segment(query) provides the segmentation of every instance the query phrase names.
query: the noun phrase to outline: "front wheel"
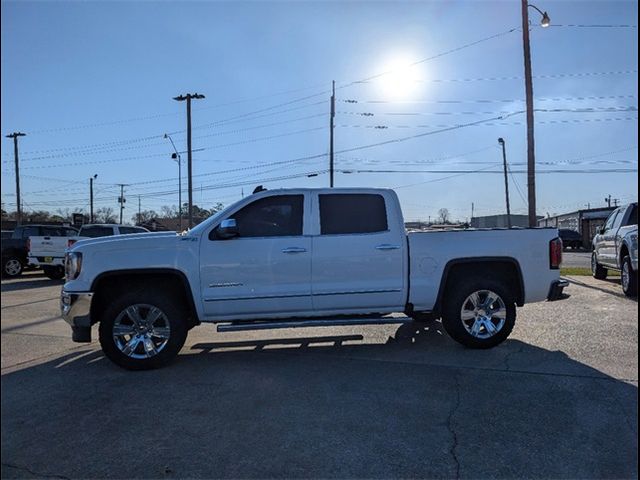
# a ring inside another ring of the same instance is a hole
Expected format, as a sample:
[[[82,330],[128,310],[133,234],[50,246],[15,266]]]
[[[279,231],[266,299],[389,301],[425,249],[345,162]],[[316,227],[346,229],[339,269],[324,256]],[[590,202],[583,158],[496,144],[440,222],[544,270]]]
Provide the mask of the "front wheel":
[[[637,296],[638,290],[638,281],[637,272],[632,269],[631,259],[628,255],[623,258],[621,276],[621,282],[623,291],[626,296],[631,297]]]
[[[603,280],[607,278],[608,270],[600,265],[597,260],[596,252],[594,251],[591,258],[591,266],[592,276],[599,280]]]
[[[104,312],[99,327],[99,339],[103,351],[108,358],[121,367],[131,370],[144,370],[162,367],[174,359],[184,344],[187,336],[186,312],[163,291],[141,291],[143,292],[127,293],[111,302]]]
[[[484,349],[494,347],[506,339],[515,325],[516,313],[515,300],[511,291],[502,282],[470,278],[454,289],[446,298],[443,310],[443,325],[448,334],[455,340],[464,345],[471,348]]]

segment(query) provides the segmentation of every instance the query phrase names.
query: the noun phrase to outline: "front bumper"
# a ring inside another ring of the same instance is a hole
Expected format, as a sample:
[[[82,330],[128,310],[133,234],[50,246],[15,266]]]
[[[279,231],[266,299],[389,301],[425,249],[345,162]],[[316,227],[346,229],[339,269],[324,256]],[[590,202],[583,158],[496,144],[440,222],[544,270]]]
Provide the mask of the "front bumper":
[[[569,285],[568,281],[563,279],[559,279],[554,281],[551,285],[547,299],[549,301],[553,301],[558,300],[562,298],[563,290],[565,288]]]
[[[60,305],[61,311],[61,315],[66,322],[72,327],[72,340],[75,342],[91,342],[91,320],[90,315],[93,292],[65,292],[64,289],[61,293]]]

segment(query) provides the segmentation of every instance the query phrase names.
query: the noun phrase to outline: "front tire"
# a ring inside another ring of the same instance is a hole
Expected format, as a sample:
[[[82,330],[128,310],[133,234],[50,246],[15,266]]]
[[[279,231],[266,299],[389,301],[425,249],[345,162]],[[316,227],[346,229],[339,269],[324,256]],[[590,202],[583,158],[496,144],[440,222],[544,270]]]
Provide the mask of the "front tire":
[[[22,274],[23,269],[23,265],[19,258],[15,256],[10,256],[2,259],[2,276],[9,278],[16,278]]]
[[[631,259],[628,255],[623,258],[621,276],[621,282],[623,291],[625,295],[629,297],[633,297],[637,296],[638,290],[638,279],[637,272],[633,270],[631,260]]]
[[[126,293],[109,303],[103,314],[99,327],[99,339],[104,354],[118,366],[131,370],[147,370],[161,367],[167,364],[175,358],[185,342],[188,330],[186,326],[186,310],[181,308],[167,293],[161,290],[145,290],[141,291]]]
[[[591,259],[591,266],[592,276],[599,280],[603,280],[607,278],[608,270],[600,265],[597,261],[597,257],[595,251],[593,251]]]
[[[472,277],[463,281],[447,295],[443,308],[443,325],[448,334],[456,341],[470,348],[485,349],[493,347],[504,341],[511,332],[515,324],[516,314],[515,298],[511,290],[500,281],[477,278]]]

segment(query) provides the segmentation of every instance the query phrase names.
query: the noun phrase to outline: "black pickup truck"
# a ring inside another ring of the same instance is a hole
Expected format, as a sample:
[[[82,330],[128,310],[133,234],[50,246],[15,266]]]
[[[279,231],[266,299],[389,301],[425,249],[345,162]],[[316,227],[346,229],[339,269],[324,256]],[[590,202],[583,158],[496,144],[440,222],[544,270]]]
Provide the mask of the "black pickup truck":
[[[31,224],[16,227],[9,239],[2,238],[1,252],[2,272],[2,276],[11,278],[19,276],[28,264],[28,239],[32,236],[76,236],[78,231],[71,227],[56,225],[39,225]]]

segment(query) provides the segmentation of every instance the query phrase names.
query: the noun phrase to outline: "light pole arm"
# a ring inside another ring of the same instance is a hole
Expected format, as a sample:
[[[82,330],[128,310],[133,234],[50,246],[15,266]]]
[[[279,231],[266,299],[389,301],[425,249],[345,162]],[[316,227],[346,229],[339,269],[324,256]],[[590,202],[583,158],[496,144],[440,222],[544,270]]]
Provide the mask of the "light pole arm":
[[[178,163],[180,163],[181,158],[179,153],[173,141],[171,136],[168,134],[164,134],[165,138],[169,139],[176,154],[178,159]]]

